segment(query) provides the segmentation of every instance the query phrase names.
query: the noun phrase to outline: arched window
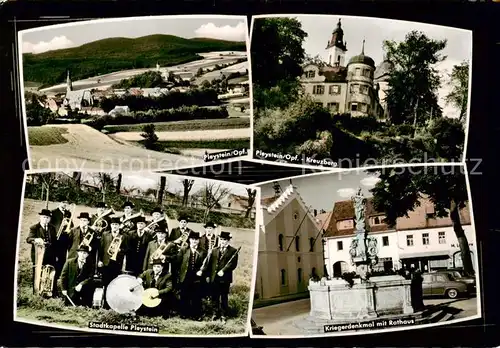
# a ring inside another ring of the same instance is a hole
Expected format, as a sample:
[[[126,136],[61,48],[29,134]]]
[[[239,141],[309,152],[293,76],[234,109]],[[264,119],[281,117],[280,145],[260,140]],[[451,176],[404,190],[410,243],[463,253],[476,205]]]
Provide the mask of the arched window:
[[[309,237],[310,250],[308,251],[313,252],[314,250],[314,238],[312,237],[310,239]]]
[[[280,234],[279,237],[279,250],[282,251],[283,251],[283,246],[284,238],[283,234]]]
[[[281,285],[284,286],[286,285],[286,271],[283,269],[281,269]]]
[[[297,277],[298,283],[302,283],[302,270],[300,267],[297,271]]]
[[[295,245],[297,253],[299,250],[300,252],[300,239],[298,235],[295,240]]]

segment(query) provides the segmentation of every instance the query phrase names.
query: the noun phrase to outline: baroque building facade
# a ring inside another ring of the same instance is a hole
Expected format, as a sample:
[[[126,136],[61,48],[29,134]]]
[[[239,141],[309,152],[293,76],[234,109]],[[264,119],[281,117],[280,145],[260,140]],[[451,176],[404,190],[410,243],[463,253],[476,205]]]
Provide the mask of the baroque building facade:
[[[312,96],[318,103],[337,114],[350,114],[354,117],[363,116],[372,116],[384,121],[388,116],[385,98],[389,85],[389,74],[392,67],[390,62],[385,59],[377,66],[372,58],[365,54],[364,39],[360,54],[353,56],[346,62],[347,44],[344,40],[344,34],[340,19],[326,47],[324,55],[318,60],[306,63],[303,67],[304,72],[300,80],[305,93]]]

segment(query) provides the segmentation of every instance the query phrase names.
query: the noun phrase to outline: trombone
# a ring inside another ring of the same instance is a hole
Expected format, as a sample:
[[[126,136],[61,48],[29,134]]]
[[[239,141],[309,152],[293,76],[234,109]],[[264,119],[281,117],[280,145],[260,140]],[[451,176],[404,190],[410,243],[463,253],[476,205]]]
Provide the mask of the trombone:
[[[144,216],[144,212],[141,210],[140,212],[130,216],[126,218],[121,222],[120,229],[122,229],[125,227],[131,227],[127,225],[133,222],[131,221],[139,217],[143,217]]]
[[[70,216],[68,217],[63,218],[61,224],[57,233],[57,238],[58,240],[63,232],[67,234],[69,234],[71,230],[72,220],[72,216],[73,218],[75,210],[77,205],[73,204],[71,206],[71,212],[68,208],[65,212],[70,211]]]
[[[155,221],[153,221],[142,230],[148,231],[152,231],[155,227],[153,227],[159,223],[159,222],[164,221],[165,221],[165,217],[164,216],[159,219]]]

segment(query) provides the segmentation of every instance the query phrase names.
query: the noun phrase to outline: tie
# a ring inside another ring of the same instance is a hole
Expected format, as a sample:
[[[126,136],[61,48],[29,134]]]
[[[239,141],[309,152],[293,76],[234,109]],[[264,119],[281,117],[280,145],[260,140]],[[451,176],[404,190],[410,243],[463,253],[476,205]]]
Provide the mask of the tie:
[[[151,285],[152,288],[156,287],[156,282],[157,282],[156,278],[156,274],[153,278]]]
[[[219,262],[221,260],[226,250],[226,248],[222,248],[219,256]]]

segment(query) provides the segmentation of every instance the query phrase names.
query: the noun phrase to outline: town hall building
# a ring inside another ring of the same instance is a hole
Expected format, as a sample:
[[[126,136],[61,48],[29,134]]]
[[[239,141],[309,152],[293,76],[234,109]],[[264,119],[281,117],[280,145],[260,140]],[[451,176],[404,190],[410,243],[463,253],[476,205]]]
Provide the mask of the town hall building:
[[[346,62],[347,44],[344,40],[344,33],[339,19],[337,26],[333,32],[331,38],[327,43],[321,62],[308,62],[303,67],[304,72],[300,80],[306,94],[312,96],[318,103],[337,114],[350,114],[354,117],[363,116],[373,116],[381,120],[387,119],[388,115],[385,97],[389,86],[388,81],[389,73],[392,67],[386,59],[377,66],[372,58],[365,54],[364,43],[360,54],[353,56]]]

